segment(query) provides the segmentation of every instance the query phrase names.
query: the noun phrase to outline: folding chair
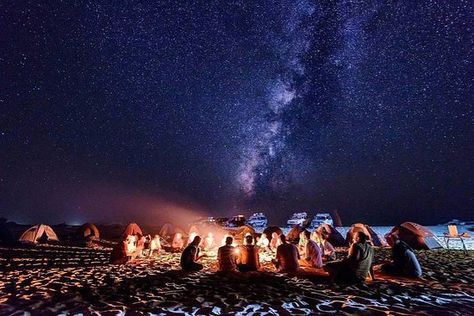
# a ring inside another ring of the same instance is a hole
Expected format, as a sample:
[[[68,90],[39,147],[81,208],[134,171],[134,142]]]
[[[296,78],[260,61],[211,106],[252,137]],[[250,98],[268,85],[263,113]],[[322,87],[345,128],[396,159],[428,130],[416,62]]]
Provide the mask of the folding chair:
[[[464,242],[463,238],[468,238],[471,236],[470,235],[466,233],[460,234],[458,232],[457,226],[455,225],[448,225],[448,232],[444,234],[444,240],[448,250],[449,248],[449,241],[452,239],[458,239],[461,241],[465,254],[467,254],[467,249]]]

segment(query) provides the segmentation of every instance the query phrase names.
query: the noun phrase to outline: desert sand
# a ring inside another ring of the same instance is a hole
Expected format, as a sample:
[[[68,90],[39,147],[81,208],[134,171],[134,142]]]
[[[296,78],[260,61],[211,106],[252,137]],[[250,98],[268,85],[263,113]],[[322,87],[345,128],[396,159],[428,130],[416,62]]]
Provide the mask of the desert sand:
[[[0,315],[21,315],[26,311],[33,315],[84,314],[114,315],[120,313],[129,315],[144,314],[166,314],[213,315],[226,314],[247,315],[251,314],[266,315],[301,315],[333,313],[348,314],[388,314],[411,315],[415,314],[464,315],[474,314],[474,252],[470,251],[468,255],[456,250],[416,251],[425,272],[422,280],[387,277],[376,271],[376,279],[360,286],[345,286],[330,283],[324,272],[308,269],[293,275],[277,273],[269,261],[272,257],[264,256],[264,272],[241,273],[216,273],[215,258],[211,255],[203,260],[205,271],[188,273],[179,270],[179,253],[163,253],[150,258],[145,258],[123,265],[112,265],[105,262],[104,252],[93,252],[98,258],[87,265],[81,260],[74,259],[44,266],[13,266],[4,272],[0,281]],[[389,257],[390,249],[376,249],[376,263],[381,263]],[[85,256],[77,249],[72,251],[66,250],[69,256]],[[64,247],[49,250],[52,255],[56,252],[66,251]],[[344,256],[343,249],[339,249],[338,256]]]

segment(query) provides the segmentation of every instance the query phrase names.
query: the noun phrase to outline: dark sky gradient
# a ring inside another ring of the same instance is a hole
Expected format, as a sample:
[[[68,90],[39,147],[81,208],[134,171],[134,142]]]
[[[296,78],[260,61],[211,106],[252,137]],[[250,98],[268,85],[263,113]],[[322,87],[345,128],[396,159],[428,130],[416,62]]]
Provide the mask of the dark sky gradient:
[[[430,224],[454,218],[474,219],[473,146],[473,8],[468,1],[333,1],[286,0],[282,1],[163,1],[138,4],[110,2],[1,1],[0,6],[0,215],[20,222],[155,221],[198,214],[229,215],[264,210],[272,222],[283,222],[292,212],[338,209],[344,224],[361,221],[373,224],[394,224],[407,220]]]

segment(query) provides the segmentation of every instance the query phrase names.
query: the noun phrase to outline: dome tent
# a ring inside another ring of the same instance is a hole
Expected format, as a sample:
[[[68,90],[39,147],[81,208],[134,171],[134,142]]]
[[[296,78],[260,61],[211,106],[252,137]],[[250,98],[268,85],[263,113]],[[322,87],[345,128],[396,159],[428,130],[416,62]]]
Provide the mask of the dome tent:
[[[256,236],[256,232],[254,228],[252,226],[248,225],[244,225],[240,227],[233,231],[231,231],[231,233],[235,239],[239,241],[239,242],[243,242],[244,239],[246,235],[250,235],[254,237]]]
[[[263,234],[265,234],[269,240],[271,238],[273,233],[275,232],[279,235],[282,235],[283,233],[283,232],[280,227],[274,226],[268,226],[267,229],[266,227],[262,233]]]
[[[125,237],[129,235],[138,235],[143,236],[143,234],[141,228],[135,223],[129,223],[125,229],[123,233],[124,238]]]
[[[346,241],[342,235],[332,226],[328,224],[324,223],[323,222],[316,230],[319,234],[320,235],[327,235],[327,241],[332,244],[332,245],[337,247],[341,247],[346,245]]]
[[[90,223],[86,223],[80,227],[78,231],[78,235],[82,238],[88,240],[94,239],[98,239],[100,238],[100,234],[98,229],[94,224]]]
[[[398,235],[399,239],[403,241],[407,244],[414,249],[431,249],[442,248],[442,246],[435,237],[434,233],[427,228],[423,226],[413,222],[405,222],[400,225],[393,227],[389,233],[384,236],[390,246],[393,246],[393,235]]]
[[[357,224],[353,224],[347,233],[346,240],[347,244],[351,242],[353,238],[353,235],[358,232],[362,232],[367,235],[374,246],[380,247],[384,246],[384,243],[373,230],[369,225],[367,225],[360,223],[355,223]]]
[[[53,229],[49,226],[44,224],[40,224],[33,226],[26,230],[21,236],[19,240],[22,242],[36,243],[41,240],[59,242],[59,240],[56,234]]]

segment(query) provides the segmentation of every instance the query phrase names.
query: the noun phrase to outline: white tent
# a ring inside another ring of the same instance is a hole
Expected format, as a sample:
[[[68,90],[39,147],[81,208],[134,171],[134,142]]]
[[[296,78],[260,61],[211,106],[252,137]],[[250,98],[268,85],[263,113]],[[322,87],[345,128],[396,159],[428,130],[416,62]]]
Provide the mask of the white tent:
[[[19,240],[23,242],[26,242],[37,243],[40,238],[41,238],[44,234],[48,242],[49,241],[59,241],[58,237],[54,231],[50,226],[42,224],[38,224],[38,225],[33,226],[26,230],[21,236]]]

